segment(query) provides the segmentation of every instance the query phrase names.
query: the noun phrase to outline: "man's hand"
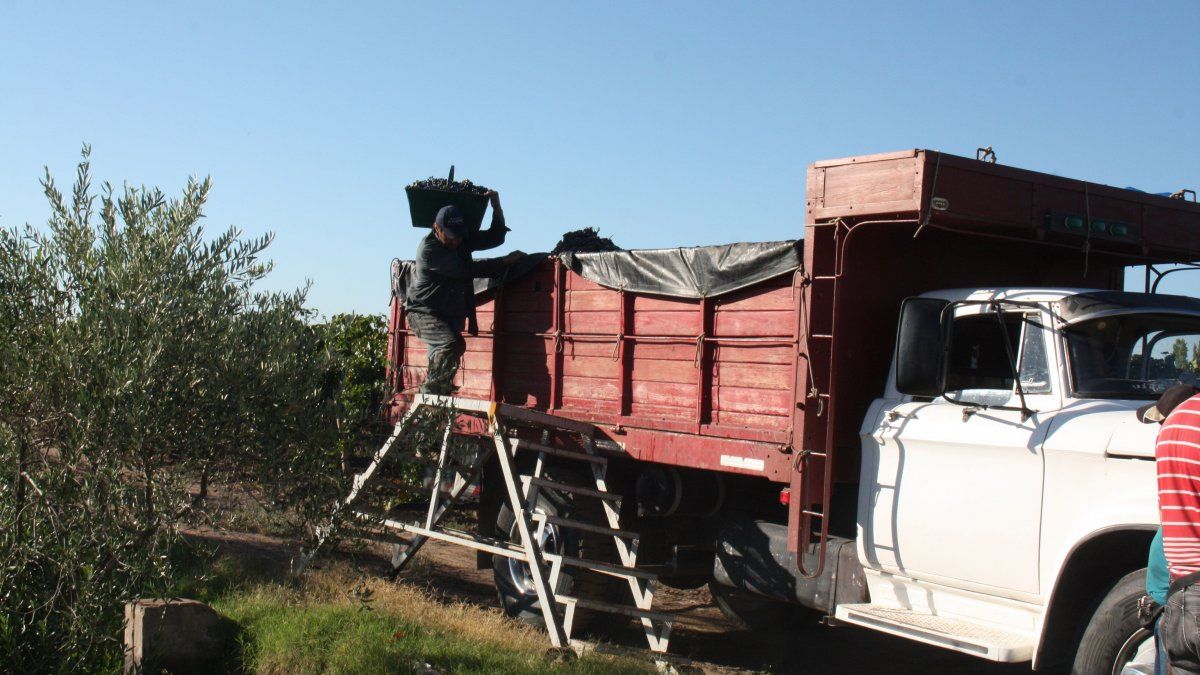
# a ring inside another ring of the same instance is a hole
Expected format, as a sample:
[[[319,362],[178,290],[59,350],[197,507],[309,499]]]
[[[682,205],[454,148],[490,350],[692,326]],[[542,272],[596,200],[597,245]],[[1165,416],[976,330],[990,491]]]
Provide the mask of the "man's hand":
[[[494,190],[490,190],[485,194],[489,199],[491,205],[493,209],[497,211],[501,210],[498,192]]]
[[[503,259],[504,264],[508,265],[512,265],[526,256],[524,252],[518,250],[508,253]]]

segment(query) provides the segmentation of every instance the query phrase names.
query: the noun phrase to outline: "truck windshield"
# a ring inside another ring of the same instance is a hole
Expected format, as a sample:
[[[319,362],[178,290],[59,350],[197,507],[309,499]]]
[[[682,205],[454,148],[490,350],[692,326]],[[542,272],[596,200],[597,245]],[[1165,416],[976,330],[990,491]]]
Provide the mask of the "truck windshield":
[[[1137,314],[1099,318],[1071,326],[1066,331],[1075,395],[1084,398],[1155,399],[1168,388],[1178,383],[1193,384],[1200,373],[1200,318],[1164,315]]]

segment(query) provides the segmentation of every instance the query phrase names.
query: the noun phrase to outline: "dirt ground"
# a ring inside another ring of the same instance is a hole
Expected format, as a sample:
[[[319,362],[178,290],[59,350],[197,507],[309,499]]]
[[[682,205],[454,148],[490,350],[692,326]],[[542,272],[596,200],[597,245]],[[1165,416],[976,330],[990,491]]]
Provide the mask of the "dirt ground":
[[[1030,672],[1028,664],[992,664],[975,658],[850,626],[786,628],[770,635],[736,631],[723,617],[706,589],[680,590],[661,587],[655,596],[655,610],[677,613],[669,651],[680,658],[681,670],[716,674],[743,673],[837,673],[892,674],[943,673],[993,675]],[[447,602],[474,604],[499,611],[490,570],[476,570],[474,551],[431,540],[396,581],[421,587]],[[254,534],[220,534],[209,532],[194,534],[240,555],[269,558],[285,566],[299,554],[298,546],[277,537]],[[360,549],[339,551],[360,566],[364,574],[384,575],[390,568],[390,550],[379,544]],[[632,623],[600,635],[577,636],[621,651],[645,649],[645,640]]]

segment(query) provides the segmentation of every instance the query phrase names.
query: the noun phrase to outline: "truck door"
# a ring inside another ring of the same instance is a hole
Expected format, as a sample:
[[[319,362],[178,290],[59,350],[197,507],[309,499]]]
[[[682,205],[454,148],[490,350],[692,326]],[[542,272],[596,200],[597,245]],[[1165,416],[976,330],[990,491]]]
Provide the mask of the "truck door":
[[[1039,590],[1038,566],[1043,472],[1041,446],[1054,410],[1060,407],[1051,375],[1048,335],[1039,312],[1005,311],[998,314],[985,305],[958,306],[953,316],[944,396],[923,400],[898,394],[882,404],[873,429],[864,428],[863,504],[859,504],[865,562],[875,569],[949,585],[984,586],[1035,595]],[[1008,348],[1017,362],[1020,381],[1030,415],[1020,409]]]

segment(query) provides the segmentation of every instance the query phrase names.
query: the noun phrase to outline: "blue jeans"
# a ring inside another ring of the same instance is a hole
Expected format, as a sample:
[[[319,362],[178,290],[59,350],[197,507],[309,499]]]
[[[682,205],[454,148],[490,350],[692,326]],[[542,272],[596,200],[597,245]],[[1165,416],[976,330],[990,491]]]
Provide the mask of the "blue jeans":
[[[1194,584],[1169,595],[1163,614],[1159,621],[1163,647],[1171,662],[1171,672],[1175,675],[1200,675],[1200,584]]]
[[[1160,636],[1160,626],[1162,619],[1161,614],[1158,619],[1154,622],[1153,632],[1155,645],[1155,666],[1154,671],[1155,675],[1168,675],[1169,658],[1165,649],[1165,645]]]
[[[466,347],[465,341],[461,333],[461,325],[456,328],[454,324],[461,324],[461,321],[453,323],[439,316],[417,312],[410,312],[407,317],[410,327],[414,330],[419,338],[428,345],[428,363],[426,380],[420,388],[421,392],[440,395],[450,395],[454,390],[453,381]]]

